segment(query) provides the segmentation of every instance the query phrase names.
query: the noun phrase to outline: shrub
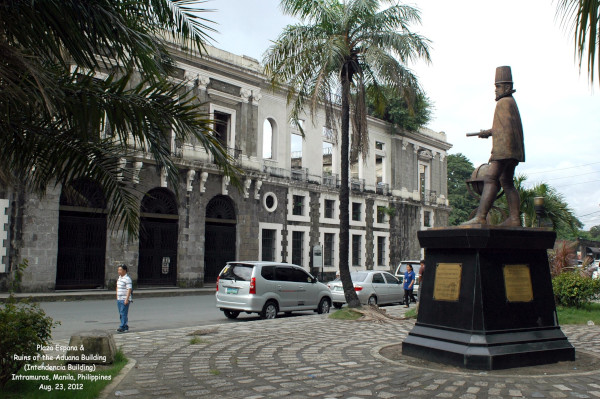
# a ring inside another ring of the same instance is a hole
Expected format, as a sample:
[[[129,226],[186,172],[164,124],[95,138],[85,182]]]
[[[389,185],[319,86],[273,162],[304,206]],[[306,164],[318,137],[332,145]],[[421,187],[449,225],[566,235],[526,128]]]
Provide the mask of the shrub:
[[[28,301],[17,302],[12,293],[6,302],[0,308],[0,352],[0,387],[4,386],[11,378],[11,374],[16,373],[27,363],[35,363],[34,358],[42,353],[41,346],[48,346],[51,336],[51,330],[57,323],[53,322],[52,318],[46,316],[45,312],[40,308],[39,304]],[[14,355],[23,356],[20,361]]]
[[[600,280],[582,276],[579,272],[566,272],[557,276],[552,279],[553,290],[556,302],[558,305],[579,307],[600,296]]]
[[[549,257],[551,274],[554,277],[559,275],[567,270],[572,270],[576,264],[576,242],[557,241],[554,248]]]

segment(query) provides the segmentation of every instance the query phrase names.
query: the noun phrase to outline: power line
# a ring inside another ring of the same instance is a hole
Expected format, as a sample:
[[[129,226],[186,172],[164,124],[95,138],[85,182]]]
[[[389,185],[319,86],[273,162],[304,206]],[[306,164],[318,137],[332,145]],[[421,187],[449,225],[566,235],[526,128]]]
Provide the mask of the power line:
[[[584,167],[582,166],[587,166],[591,165],[600,164],[600,162],[593,162],[595,163],[591,163],[579,165],[558,169],[551,169],[534,172],[526,173],[527,175],[543,173],[570,169]]]
[[[593,212],[579,216],[577,217],[583,217],[594,214],[599,213],[600,213],[600,211],[596,211],[594,212]]]
[[[600,180],[600,179],[596,180],[588,181],[575,183],[565,184],[560,185],[562,184],[557,185],[557,187],[564,187],[573,185],[584,184],[596,182],[599,182]]]
[[[595,172],[590,172],[582,174],[566,176],[564,177],[559,177],[547,179],[544,180],[550,181],[554,180],[567,179],[575,177],[577,177],[592,174],[600,173],[600,171],[593,171]]]

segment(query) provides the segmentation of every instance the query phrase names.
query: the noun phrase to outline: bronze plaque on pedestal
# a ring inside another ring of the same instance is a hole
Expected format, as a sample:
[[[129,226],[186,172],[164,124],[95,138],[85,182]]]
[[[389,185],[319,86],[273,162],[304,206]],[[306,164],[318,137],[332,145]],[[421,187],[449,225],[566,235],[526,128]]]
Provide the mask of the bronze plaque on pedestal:
[[[433,298],[434,300],[445,301],[458,301],[460,292],[462,268],[462,264],[458,263],[438,263],[436,267]]]
[[[530,302],[534,300],[533,295],[530,271],[529,265],[523,264],[517,264],[513,265],[503,265],[503,272],[505,285],[506,297],[509,302]]]

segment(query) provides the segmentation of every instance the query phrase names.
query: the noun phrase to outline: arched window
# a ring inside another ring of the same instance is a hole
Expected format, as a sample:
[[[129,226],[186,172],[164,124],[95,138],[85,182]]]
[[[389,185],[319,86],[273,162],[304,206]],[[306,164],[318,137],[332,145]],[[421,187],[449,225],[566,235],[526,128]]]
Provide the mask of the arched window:
[[[263,124],[263,150],[262,148],[263,159],[274,159],[273,152],[275,138],[274,136],[276,132],[276,127],[275,123],[271,118],[266,118]]]

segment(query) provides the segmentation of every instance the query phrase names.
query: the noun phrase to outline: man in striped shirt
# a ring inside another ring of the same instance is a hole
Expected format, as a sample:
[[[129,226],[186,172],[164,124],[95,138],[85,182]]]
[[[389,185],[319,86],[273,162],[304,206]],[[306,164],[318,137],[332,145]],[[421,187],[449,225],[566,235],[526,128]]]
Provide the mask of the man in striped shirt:
[[[132,281],[127,272],[127,265],[120,265],[118,268],[118,273],[119,277],[116,286],[116,290],[117,304],[120,316],[120,327],[116,330],[120,333],[127,332],[129,328],[128,325],[128,310],[131,299],[132,285]]]

